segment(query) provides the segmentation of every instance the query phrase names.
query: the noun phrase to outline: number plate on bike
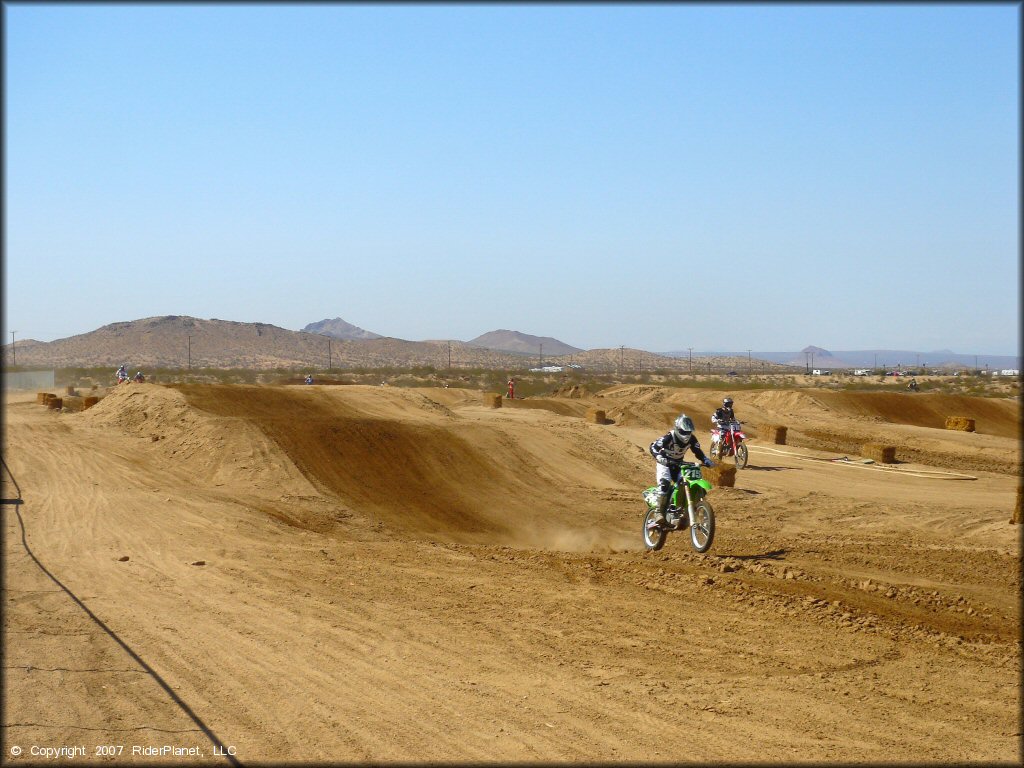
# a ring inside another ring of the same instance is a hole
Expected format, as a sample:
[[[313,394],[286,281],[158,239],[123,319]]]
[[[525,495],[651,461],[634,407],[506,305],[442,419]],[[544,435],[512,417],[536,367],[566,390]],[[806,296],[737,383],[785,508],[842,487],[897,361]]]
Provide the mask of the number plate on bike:
[[[687,479],[692,480],[698,480],[702,479],[702,475],[700,467],[693,466],[695,467],[688,467],[683,470],[683,474]]]

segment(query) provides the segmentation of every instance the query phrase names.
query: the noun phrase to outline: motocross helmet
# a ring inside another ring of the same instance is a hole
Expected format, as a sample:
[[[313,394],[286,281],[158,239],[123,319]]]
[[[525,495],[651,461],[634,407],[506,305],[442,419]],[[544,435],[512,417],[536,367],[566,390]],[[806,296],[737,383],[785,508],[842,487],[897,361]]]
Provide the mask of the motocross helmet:
[[[726,397],[723,401],[723,406],[729,408],[733,407],[733,402],[732,398]]]
[[[681,414],[675,421],[672,433],[678,441],[683,442],[689,439],[694,430],[694,424],[691,418],[685,414]]]

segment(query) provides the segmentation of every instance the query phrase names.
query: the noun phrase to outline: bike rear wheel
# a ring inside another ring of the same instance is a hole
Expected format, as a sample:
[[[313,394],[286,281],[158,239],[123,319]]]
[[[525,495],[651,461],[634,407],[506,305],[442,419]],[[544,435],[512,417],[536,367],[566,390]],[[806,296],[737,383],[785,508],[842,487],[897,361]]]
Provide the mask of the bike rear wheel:
[[[712,546],[715,530],[715,523],[713,507],[705,500],[701,500],[693,507],[693,520],[690,530],[691,545],[699,553],[704,553]]]
[[[741,469],[747,466],[748,460],[748,450],[746,444],[741,443],[735,447],[735,461],[737,469]]]
[[[646,548],[650,551],[657,551],[661,549],[664,544],[667,533],[665,529],[653,522],[658,510],[649,508],[643,520],[643,540]]]

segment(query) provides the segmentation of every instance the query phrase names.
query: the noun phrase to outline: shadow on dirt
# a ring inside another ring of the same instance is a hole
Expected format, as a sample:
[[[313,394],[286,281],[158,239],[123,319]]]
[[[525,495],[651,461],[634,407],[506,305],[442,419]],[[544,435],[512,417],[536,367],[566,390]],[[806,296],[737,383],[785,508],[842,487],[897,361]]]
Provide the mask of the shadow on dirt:
[[[783,560],[787,552],[787,549],[777,549],[769,552],[757,554],[736,555],[732,555],[724,553],[719,553],[719,556],[733,558],[739,560]]]

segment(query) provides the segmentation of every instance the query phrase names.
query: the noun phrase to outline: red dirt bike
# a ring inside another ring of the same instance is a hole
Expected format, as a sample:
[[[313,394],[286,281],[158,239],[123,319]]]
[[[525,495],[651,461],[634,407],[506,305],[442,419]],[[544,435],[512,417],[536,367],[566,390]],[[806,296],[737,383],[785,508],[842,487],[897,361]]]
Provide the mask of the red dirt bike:
[[[737,470],[747,466],[748,458],[748,450],[744,442],[746,438],[740,421],[731,421],[720,424],[718,429],[712,429],[711,450],[712,458],[719,459],[725,456],[730,456],[734,457]]]

